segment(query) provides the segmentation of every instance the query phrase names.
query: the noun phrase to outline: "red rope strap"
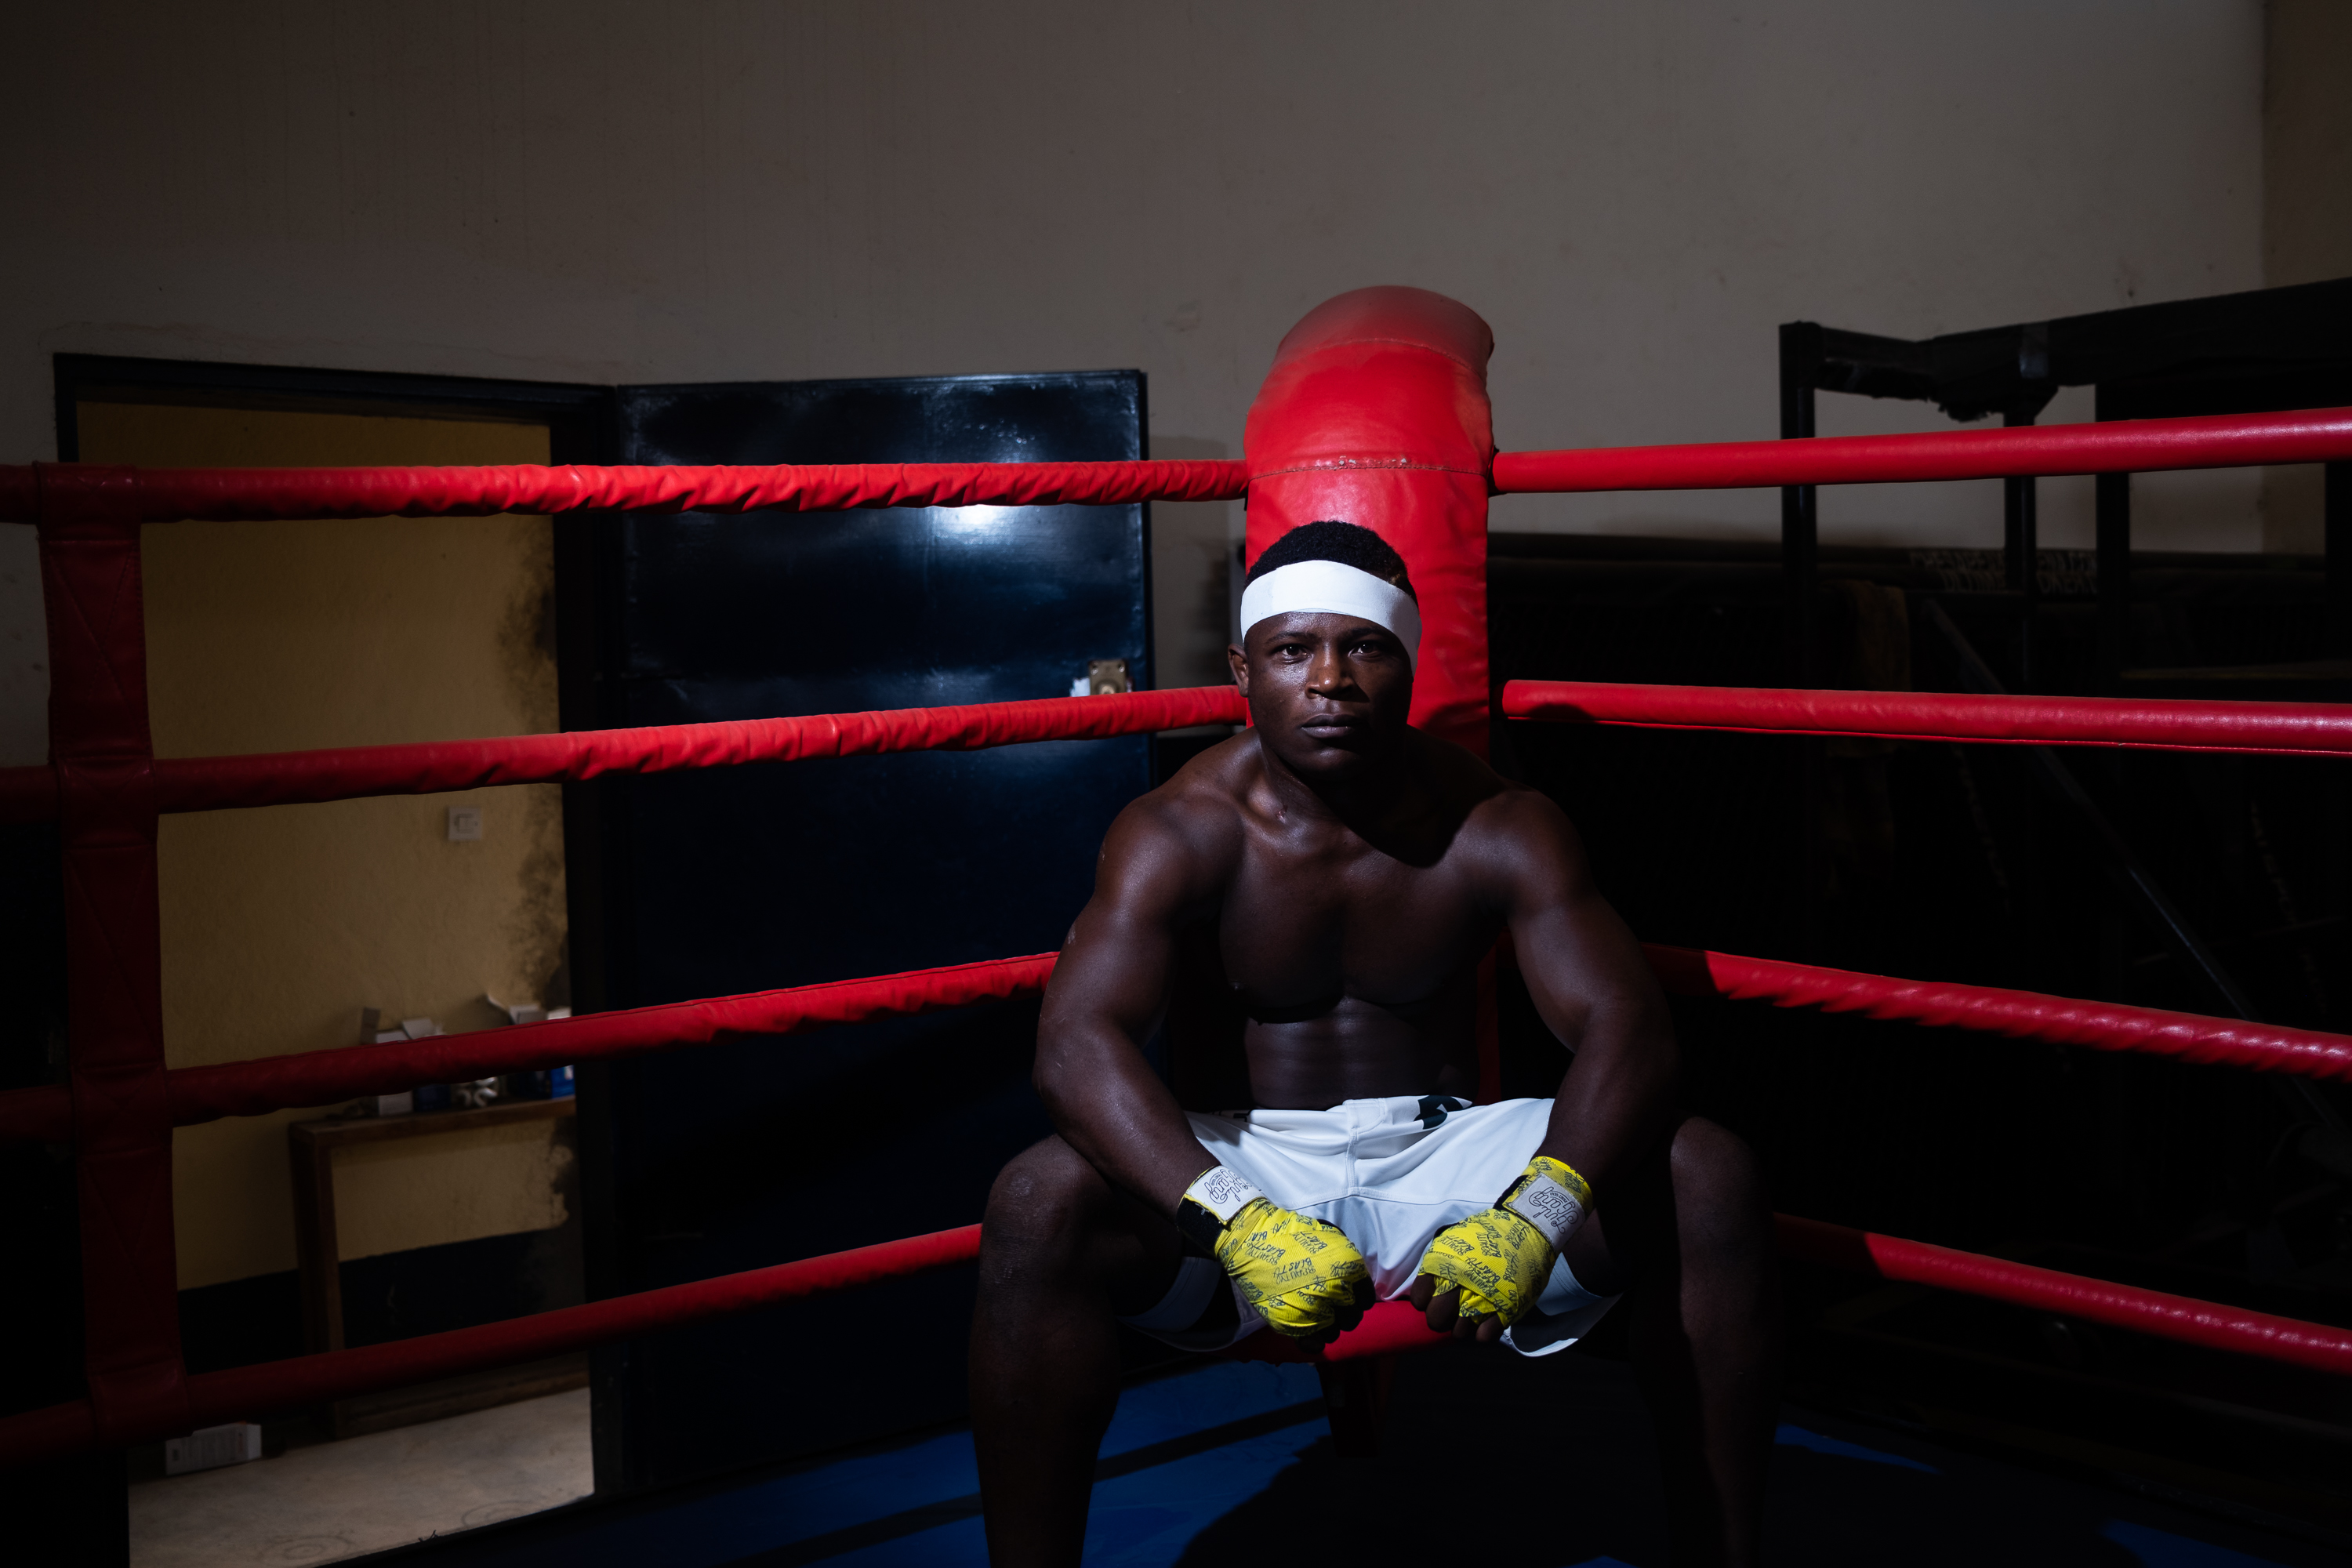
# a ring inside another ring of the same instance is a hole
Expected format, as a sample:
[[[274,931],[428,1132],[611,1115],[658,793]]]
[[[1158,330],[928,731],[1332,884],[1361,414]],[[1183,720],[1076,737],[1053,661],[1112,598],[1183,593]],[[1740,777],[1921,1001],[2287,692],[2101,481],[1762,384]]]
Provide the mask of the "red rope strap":
[[[327,1105],[358,1096],[400,1092],[419,1083],[452,1082],[706,1044],[739,1037],[791,1034],[885,1016],[907,1016],[1042,991],[1057,955],[1048,953],[618,1011],[427,1039],[300,1053],[175,1069],[166,1079],[173,1125],[193,1125],[226,1116],[264,1114],[280,1109]],[[68,1101],[61,1086],[0,1093],[0,1137],[58,1142],[68,1137]]]
[[[971,1261],[978,1255],[981,1227],[973,1226],[472,1328],[192,1376],[187,1382],[189,1427],[249,1418],[414,1383],[575,1352],[645,1333]],[[2342,1330],[1786,1215],[1775,1215],[1780,1250],[1787,1256],[1891,1280],[1921,1284],[2209,1348],[2352,1376],[2352,1334]],[[97,1447],[91,1406],[78,1401],[0,1420],[0,1468]],[[1339,1362],[1444,1343],[1405,1302],[1377,1304],[1358,1329],[1339,1337],[1319,1358]],[[1252,1360],[1318,1359],[1288,1344],[1251,1341]],[[110,1441],[131,1442],[173,1435],[153,1425],[111,1435]]]
[[[2084,425],[1953,431],[1906,435],[1505,453],[1493,459],[1493,485],[1497,493],[1770,487],[2105,473],[2327,461],[2352,458],[2352,408],[2330,408],[2293,412],[2121,421]]]
[[[701,1044],[724,1037],[789,1033],[1031,993],[1043,989],[1056,955],[1042,954],[604,1014],[418,1041],[287,1055],[173,1070],[166,1080],[175,1126],[402,1090],[422,1082],[454,1081]],[[2192,1063],[2352,1080],[2352,1038],[2309,1030],[1954,983],[1919,981],[1660,945],[1644,946],[1651,965],[1671,994],[1862,1014],[1876,1019],[1974,1030],[2082,1047],[2162,1055]],[[0,1140],[65,1142],[69,1136],[69,1098],[62,1085],[0,1092]]]
[[[1247,708],[1236,689],[1220,686],[1095,696],[277,753],[157,760],[152,788],[159,811],[185,812],[326,801],[379,795],[437,793],[492,785],[583,780],[614,773],[645,773],[921,750],[969,750],[1042,741],[1092,739],[1244,721]],[[0,821],[34,820],[56,816],[56,790],[49,768],[0,769]]]
[[[2352,752],[2352,705],[2196,700],[2149,701],[2096,698],[1636,685],[1612,683],[1514,680],[1504,685],[1501,710],[1511,719],[1637,727],[2000,743],[2124,747],[2240,753],[2341,756]]]
[[[1774,1216],[1783,1255],[1895,1281],[1921,1284],[2216,1350],[2246,1354],[2340,1375],[2352,1375],[2352,1333],[2334,1327],[2097,1279],[1787,1215]]]
[[[572,1352],[657,1331],[966,1263],[978,1255],[981,1226],[971,1226],[443,1333],[193,1375],[187,1379],[187,1429],[308,1406],[393,1387]],[[89,1404],[79,1401],[0,1420],[0,1468],[98,1446]],[[109,1435],[116,1444],[172,1436],[173,1430],[152,1426]]]
[[[2164,1056],[2200,1065],[2216,1065],[2324,1079],[2352,1079],[2352,1037],[2284,1026],[1955,983],[1917,981],[1772,960],[1644,944],[1652,966],[1669,993],[1863,1015],[1874,1019],[1969,1029],[2068,1046]]]
[[[1248,484],[1244,463],[1221,459],[1097,462],[639,467],[526,466],[429,468],[146,469],[65,464],[0,466],[0,521],[37,521],[96,496],[142,521],[298,520],[604,510],[740,512],[753,510],[820,510],[908,506],[1106,504],[1238,499]]]
[[[1095,504],[1238,499],[1251,479],[1242,461],[1153,460],[1097,463],[918,464],[744,467],[537,467],[142,470],[52,464],[0,467],[0,521],[31,521],[94,495],[150,521],[562,512],[580,510],[738,511],[761,509],[815,510],[882,506]],[[2341,408],[1893,436],[1497,453],[1491,476],[1496,492],[1765,487],[2134,471],[2337,460],[2352,457],[2352,411]]]

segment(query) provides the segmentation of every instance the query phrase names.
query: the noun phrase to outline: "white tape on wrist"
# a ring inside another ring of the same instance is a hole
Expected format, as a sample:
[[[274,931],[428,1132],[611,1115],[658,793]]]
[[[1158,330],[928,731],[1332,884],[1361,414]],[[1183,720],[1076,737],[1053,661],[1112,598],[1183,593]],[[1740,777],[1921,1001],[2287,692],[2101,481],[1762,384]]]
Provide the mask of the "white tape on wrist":
[[[1236,1214],[1251,1201],[1265,1195],[1262,1191],[1242,1175],[1221,1163],[1200,1175],[1183,1195],[1214,1215],[1221,1224],[1229,1224]]]
[[[1572,1192],[1545,1173],[1529,1175],[1502,1205],[1537,1227],[1557,1252],[1582,1221],[1586,1207]]]

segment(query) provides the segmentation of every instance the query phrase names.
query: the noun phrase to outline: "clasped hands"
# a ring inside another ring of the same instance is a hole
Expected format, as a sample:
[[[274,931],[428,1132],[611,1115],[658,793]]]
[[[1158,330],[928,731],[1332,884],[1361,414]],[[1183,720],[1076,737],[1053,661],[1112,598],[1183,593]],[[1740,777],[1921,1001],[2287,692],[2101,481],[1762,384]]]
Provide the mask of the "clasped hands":
[[[1360,1252],[1339,1228],[1276,1205],[1244,1178],[1221,1164],[1196,1180],[1179,1205],[1179,1227],[1218,1259],[1245,1300],[1271,1327],[1311,1349],[1358,1325],[1373,1298],[1368,1267]],[[1536,1305],[1561,1247],[1591,1206],[1591,1189],[1580,1174],[1562,1162],[1538,1154],[1496,1204],[1439,1231],[1425,1253],[1408,1298],[1434,1329],[1489,1342]]]

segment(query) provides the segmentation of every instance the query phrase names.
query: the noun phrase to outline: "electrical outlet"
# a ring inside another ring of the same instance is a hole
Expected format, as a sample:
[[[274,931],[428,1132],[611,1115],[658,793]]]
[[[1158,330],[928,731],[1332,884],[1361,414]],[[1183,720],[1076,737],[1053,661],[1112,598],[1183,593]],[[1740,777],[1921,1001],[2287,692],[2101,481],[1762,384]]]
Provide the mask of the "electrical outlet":
[[[481,806],[452,806],[447,809],[447,840],[452,843],[482,841],[484,837],[484,819]]]

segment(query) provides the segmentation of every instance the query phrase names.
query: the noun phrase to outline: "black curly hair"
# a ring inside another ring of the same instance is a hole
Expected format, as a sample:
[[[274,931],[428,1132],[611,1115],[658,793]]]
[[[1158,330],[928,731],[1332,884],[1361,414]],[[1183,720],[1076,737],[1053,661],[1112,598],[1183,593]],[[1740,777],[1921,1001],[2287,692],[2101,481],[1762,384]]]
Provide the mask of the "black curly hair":
[[[1305,561],[1326,560],[1356,568],[1382,580],[1418,601],[1402,558],[1392,546],[1370,528],[1337,520],[1323,520],[1304,524],[1281,536],[1265,550],[1247,573],[1244,584],[1277,569]]]

